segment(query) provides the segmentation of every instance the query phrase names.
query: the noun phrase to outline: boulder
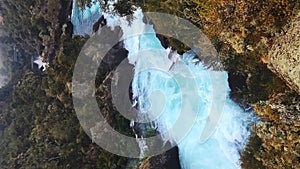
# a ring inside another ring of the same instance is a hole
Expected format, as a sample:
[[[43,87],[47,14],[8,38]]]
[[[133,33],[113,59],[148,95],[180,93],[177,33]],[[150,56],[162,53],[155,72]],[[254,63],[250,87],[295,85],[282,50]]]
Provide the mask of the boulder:
[[[287,83],[289,87],[296,91],[300,95],[300,12],[291,22],[289,25],[284,28],[284,32],[275,40],[268,54],[268,68],[280,77]]]

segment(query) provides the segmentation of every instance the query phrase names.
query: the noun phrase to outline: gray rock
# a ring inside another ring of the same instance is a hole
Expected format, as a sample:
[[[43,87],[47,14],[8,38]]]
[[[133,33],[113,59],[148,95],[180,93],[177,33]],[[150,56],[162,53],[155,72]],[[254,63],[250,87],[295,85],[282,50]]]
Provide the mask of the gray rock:
[[[291,22],[287,27],[285,27],[284,33],[278,37],[275,41],[268,54],[268,68],[275,73],[280,77],[287,82],[288,86],[294,90],[300,95],[300,12]]]

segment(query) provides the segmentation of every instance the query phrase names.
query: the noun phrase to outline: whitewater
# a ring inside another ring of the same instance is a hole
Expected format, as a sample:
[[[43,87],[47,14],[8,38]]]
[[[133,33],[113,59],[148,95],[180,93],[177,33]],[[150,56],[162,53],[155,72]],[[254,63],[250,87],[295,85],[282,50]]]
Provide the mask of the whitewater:
[[[195,55],[193,51],[189,51],[181,55],[164,48],[158,38],[152,25],[144,23],[142,10],[138,8],[134,13],[134,20],[129,26],[125,19],[117,16],[101,12],[100,4],[95,2],[91,8],[87,7],[83,10],[76,7],[74,0],[72,15],[72,20],[75,35],[91,35],[93,23],[96,22],[103,14],[107,21],[107,25],[113,29],[117,24],[122,28],[124,41],[124,46],[129,52],[128,57],[129,63],[135,66],[135,75],[132,84],[133,100],[139,104],[138,108],[141,113],[149,113],[149,117],[160,113],[153,126],[161,133],[164,141],[169,141],[178,146],[179,150],[180,163],[183,169],[236,169],[241,168],[240,156],[246,144],[251,132],[250,127],[255,118],[253,113],[245,111],[230,99],[229,95],[230,89],[227,80],[228,76],[226,71],[215,71],[208,69],[202,64],[195,64]],[[214,101],[219,101],[223,103],[223,107],[220,118],[214,131],[206,141],[201,140],[200,136],[204,129],[208,119],[210,111]],[[194,114],[196,118],[191,121],[183,121],[178,124],[183,124],[193,122],[191,129],[183,139],[178,139],[178,132],[166,132],[174,125],[180,115],[181,111],[186,106],[189,114]],[[182,64],[193,74],[193,79],[196,85],[195,91],[185,90],[188,86],[186,79],[173,79],[170,73],[182,70]],[[191,95],[191,92],[198,93],[199,98],[195,106],[188,106],[182,102],[182,97]],[[151,69],[143,71],[136,71],[144,68],[147,65],[160,65],[164,71]],[[211,75],[218,78],[217,84],[222,86],[219,91],[213,91],[213,83]],[[223,100],[217,100],[213,99],[213,92],[226,95]],[[183,90],[179,84],[183,84],[187,86]],[[137,36],[132,36],[132,32],[141,34]],[[147,31],[147,35],[142,33]]]

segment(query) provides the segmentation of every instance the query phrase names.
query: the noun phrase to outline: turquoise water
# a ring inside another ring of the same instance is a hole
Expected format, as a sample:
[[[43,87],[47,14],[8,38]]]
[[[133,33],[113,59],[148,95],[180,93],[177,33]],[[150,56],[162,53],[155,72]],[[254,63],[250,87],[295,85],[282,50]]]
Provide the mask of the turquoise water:
[[[228,95],[230,90],[228,84],[227,77],[227,72],[207,70],[202,64],[194,65],[194,53],[190,51],[180,56],[175,53],[174,56],[179,57],[179,61],[172,67],[173,62],[168,57],[170,50],[163,48],[155,33],[152,25],[144,24],[142,20],[143,12],[139,9],[135,11],[135,19],[130,27],[122,18],[113,16],[108,19],[108,25],[114,25],[119,24],[123,30],[124,46],[129,52],[128,61],[135,66],[135,76],[132,85],[133,95],[133,99],[138,102],[140,113],[148,113],[150,117],[154,116],[158,118],[155,123],[154,127],[162,133],[163,139],[178,145],[179,149],[180,162],[183,169],[235,169],[240,168],[240,153],[244,148],[250,134],[250,126],[254,118],[252,113],[246,112],[230,99]],[[219,112],[221,117],[215,130],[209,139],[204,142],[200,140],[200,136],[204,129],[214,102],[220,103],[224,102],[223,112]],[[78,28],[76,34],[84,34],[90,25],[88,18],[93,21],[94,16],[87,12],[83,12],[84,17],[78,16],[83,14],[74,9],[75,13],[73,16],[76,22],[73,22],[74,27]],[[180,131],[166,132],[174,125],[177,120],[180,125],[185,125],[190,123],[194,123],[190,131],[184,139],[178,139]],[[195,115],[195,119],[190,120],[186,120],[179,119],[180,113],[185,113],[191,115]],[[183,104],[183,98],[188,96],[191,97],[191,102]],[[213,98],[213,92],[215,92],[226,97]],[[182,74],[181,78],[174,78],[174,72],[179,72]],[[192,79],[188,76],[184,76],[189,70],[193,75]],[[133,36],[133,33],[142,33],[147,31],[148,34]],[[146,67],[159,67],[159,69],[154,69],[142,70]],[[217,85],[221,86],[213,89],[213,85],[215,84],[217,79]],[[195,82],[195,86],[191,85],[191,81]],[[83,20],[77,19],[82,17]],[[186,111],[182,112],[183,108]],[[109,17],[109,15],[104,16]]]
[[[74,28],[74,34],[77,35],[81,35],[83,36],[92,34],[93,30],[93,24],[98,21],[98,20],[102,15],[102,14],[99,1],[92,0],[92,5],[90,8],[86,6],[86,8],[85,9],[81,9],[77,7],[76,6],[76,0],[73,0],[73,7],[72,11],[71,20],[73,24]]]

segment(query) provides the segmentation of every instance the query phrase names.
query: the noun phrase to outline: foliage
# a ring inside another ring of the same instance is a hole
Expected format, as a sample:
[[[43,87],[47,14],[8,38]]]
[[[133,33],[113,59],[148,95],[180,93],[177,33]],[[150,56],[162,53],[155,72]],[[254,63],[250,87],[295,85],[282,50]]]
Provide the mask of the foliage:
[[[2,113],[8,120],[8,124],[4,131],[4,142],[0,145],[1,149],[1,168],[112,168],[121,167],[126,164],[126,159],[111,154],[103,150],[96,145],[92,143],[88,136],[83,132],[77,119],[76,113],[74,112],[72,104],[71,92],[68,84],[71,80],[72,72],[78,53],[85,40],[80,38],[71,39],[67,38],[62,43],[62,48],[58,53],[57,59],[47,71],[47,76],[30,71],[26,71],[15,88],[13,94],[13,101],[7,110]],[[78,50],[67,50],[76,46]]]
[[[286,91],[285,93],[281,93],[274,96],[266,102],[261,102],[255,105],[255,110],[259,116],[264,120],[254,128],[255,133],[251,139],[250,138],[250,143],[246,150],[252,154],[249,158],[254,158],[257,160],[267,168],[273,169],[278,168],[299,168],[299,157],[300,149],[299,145],[300,117],[300,111],[299,106],[300,96],[295,93],[296,92]],[[244,168],[252,168],[250,163],[247,164],[247,158],[250,156],[245,156],[244,164],[245,165],[250,165]],[[246,155],[248,153],[243,153]]]
[[[49,62],[50,66],[45,74],[33,72],[26,67],[21,67],[13,77],[13,81],[6,87],[0,90],[0,134],[3,138],[0,142],[0,168],[124,168],[128,159],[111,154],[93,144],[80,126],[72,105],[71,84],[73,68],[80,50],[87,39],[79,37],[73,38],[62,29],[65,23],[69,29],[71,26],[67,19],[69,12],[71,1],[63,0],[37,0],[14,1],[4,0],[0,7],[4,15],[5,28],[11,37],[1,39],[11,46],[16,42],[18,47],[25,49],[24,54],[25,62],[30,60],[32,54],[39,53]],[[155,0],[135,1],[121,0],[115,7],[115,12],[121,15],[132,14],[132,3],[142,6],[144,11],[163,12],[173,14],[188,19],[201,28],[206,35],[210,38],[221,56],[225,69],[230,73],[231,96],[241,103],[252,103],[263,122],[257,126],[248,146],[243,155],[243,168],[252,167],[254,163],[256,168],[299,168],[299,107],[295,106],[299,100],[298,96],[287,92],[287,87],[275,74],[271,73],[263,62],[267,51],[272,42],[272,38],[289,20],[299,6],[299,2],[291,0],[268,0],[264,1],[244,0],[211,0],[207,1],[203,0],[174,1],[170,0],[159,1]],[[112,98],[109,94],[110,78],[109,70],[101,71],[98,75],[96,96],[98,100],[99,106],[107,119],[115,129],[124,134],[129,135],[133,134],[128,127],[128,120],[124,119],[111,105],[103,100]],[[176,40],[165,36],[166,44],[181,52],[188,50],[185,46]],[[78,0],[78,5],[89,7],[91,0]],[[154,135],[156,131],[149,131],[148,135]],[[236,77],[241,77],[235,84]]]
[[[94,144],[81,128],[72,104],[71,89],[71,80],[75,63],[81,49],[86,40],[85,38],[77,37],[72,38],[69,33],[62,30],[62,25],[66,24],[70,26],[64,13],[60,5],[67,6],[68,3],[59,1],[27,1],[5,2],[5,26],[7,31],[12,35],[12,39],[29,53],[44,52],[44,59],[49,60],[50,66],[45,73],[40,73],[29,70],[23,64],[17,78],[14,74],[14,82],[7,88],[1,89],[0,94],[6,97],[0,105],[0,135],[1,139],[0,146],[0,168],[119,168],[124,168],[127,162],[127,159],[109,153]],[[111,116],[117,120],[116,125],[120,130],[127,129],[128,123],[118,122],[119,115],[115,114]],[[50,55],[55,56],[50,60]]]
[[[267,53],[274,40],[275,35],[281,33],[282,29],[299,11],[299,2],[294,0],[268,0],[264,1],[246,0],[212,0],[204,1],[200,0],[180,1],[161,1],[145,0],[141,5],[145,11],[160,12],[164,12],[182,17],[190,21],[202,29],[205,35],[207,35],[218,51],[225,69],[229,72],[229,82],[231,89],[231,97],[236,101],[242,105],[247,104],[256,104],[262,101],[267,101],[266,105],[257,110],[258,114],[263,118],[263,123],[256,129],[245,152],[243,154],[243,168],[256,168],[297,168],[297,153],[299,165],[299,150],[298,143],[292,142],[296,140],[295,136],[300,126],[286,124],[294,120],[285,117],[294,117],[298,111],[286,111],[285,116],[281,117],[282,113],[270,106],[272,102],[274,105],[280,104],[271,99],[281,93],[285,94],[288,89],[287,85],[275,74],[268,69],[266,63]],[[166,38],[167,43],[175,49],[182,52],[186,50],[181,51],[183,48],[181,44],[170,38]],[[298,98],[292,95],[291,98],[285,97],[286,100]],[[284,102],[281,106],[292,106]],[[286,118],[285,122],[281,121]],[[272,132],[268,131],[272,128]]]
[[[113,3],[114,11],[110,11],[109,7],[110,3],[109,4],[110,0],[77,0],[77,1],[76,5],[80,7],[81,8],[91,7],[92,4],[98,1],[101,3],[101,8],[102,6],[103,11],[110,12],[115,12],[113,13],[121,16],[132,15],[133,13],[133,6],[132,1],[126,0],[118,0],[117,3]]]

